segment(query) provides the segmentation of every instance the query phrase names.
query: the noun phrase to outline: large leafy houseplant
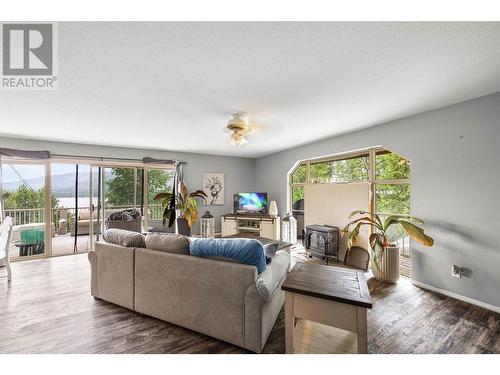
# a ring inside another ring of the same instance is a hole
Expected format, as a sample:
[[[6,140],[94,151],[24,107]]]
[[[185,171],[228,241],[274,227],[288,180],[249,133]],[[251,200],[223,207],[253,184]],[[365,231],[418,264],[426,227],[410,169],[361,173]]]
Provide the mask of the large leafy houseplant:
[[[201,190],[197,190],[189,193],[186,185],[183,181],[180,185],[179,193],[176,198],[175,193],[169,192],[158,193],[153,199],[160,202],[164,208],[163,215],[163,224],[165,225],[168,220],[168,226],[170,227],[175,223],[176,217],[176,210],[179,210],[182,218],[185,218],[190,229],[197,218],[197,203],[195,198],[201,198],[206,201],[207,195]]]
[[[347,233],[352,226],[354,226],[353,230],[349,233],[348,240],[348,247],[350,248],[357,241],[361,227],[366,226],[372,227],[374,230],[369,237],[369,242],[373,252],[373,262],[377,270],[383,274],[380,264],[382,258],[385,252],[388,248],[395,247],[388,239],[388,232],[389,228],[395,225],[400,225],[409,236],[414,240],[426,246],[432,246],[434,241],[432,238],[425,234],[423,229],[415,224],[424,224],[424,220],[408,215],[390,215],[383,219],[378,215],[373,213],[360,210],[355,210],[349,216],[350,219],[357,215],[364,215],[350,222],[343,228],[343,232]]]

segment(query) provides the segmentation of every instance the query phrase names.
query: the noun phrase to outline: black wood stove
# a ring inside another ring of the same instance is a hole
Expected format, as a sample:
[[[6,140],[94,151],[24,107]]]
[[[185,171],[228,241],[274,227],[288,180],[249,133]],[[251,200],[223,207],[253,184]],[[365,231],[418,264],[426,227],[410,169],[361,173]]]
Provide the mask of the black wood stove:
[[[308,225],[303,232],[303,244],[305,248],[311,256],[318,257],[326,260],[328,265],[328,258],[334,258],[338,263],[339,259],[339,228],[334,226],[322,225]]]

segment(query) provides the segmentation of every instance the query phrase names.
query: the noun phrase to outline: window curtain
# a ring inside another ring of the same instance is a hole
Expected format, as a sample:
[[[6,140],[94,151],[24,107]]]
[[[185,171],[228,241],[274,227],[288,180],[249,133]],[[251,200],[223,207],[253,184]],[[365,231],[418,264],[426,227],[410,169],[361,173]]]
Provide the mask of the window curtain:
[[[183,183],[184,179],[184,168],[185,162],[177,162],[174,176],[173,195],[177,201],[178,193],[180,191],[181,183]],[[180,210],[176,210],[176,217],[180,217],[181,213],[180,214]],[[177,220],[175,224],[176,226],[176,233],[178,233],[177,226]]]
[[[144,164],[148,164],[152,163],[159,164],[176,164],[177,162],[173,160],[165,159],[157,159],[149,157],[144,157],[142,160]]]
[[[36,151],[20,150],[4,148],[0,148],[0,157],[5,156],[13,158],[30,159],[49,159],[51,155],[49,151],[43,150],[45,151]]]
[[[36,151],[20,150],[5,148],[0,148],[0,222],[3,222],[4,214],[4,194],[3,190],[2,161],[2,157],[14,158],[23,159],[38,159],[36,160],[45,159],[49,159],[51,155],[49,151]]]

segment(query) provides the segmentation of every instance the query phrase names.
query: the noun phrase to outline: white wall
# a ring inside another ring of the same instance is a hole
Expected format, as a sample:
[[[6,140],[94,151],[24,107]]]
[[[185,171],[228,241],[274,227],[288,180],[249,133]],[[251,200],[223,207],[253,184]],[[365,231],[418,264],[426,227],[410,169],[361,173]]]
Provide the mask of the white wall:
[[[233,208],[233,193],[241,191],[248,191],[253,189],[253,172],[254,160],[247,158],[227,157],[199,154],[125,148],[87,145],[45,141],[0,137],[0,147],[29,150],[48,150],[53,154],[76,155],[97,157],[141,159],[146,156],[157,158],[180,160],[188,162],[184,169],[184,177],[189,189],[193,190],[202,188],[202,172],[223,172],[225,176],[225,204],[221,206],[198,206],[199,217],[208,209],[216,218],[216,228],[220,228],[220,215],[231,212]],[[193,227],[193,233],[199,232],[199,218]]]
[[[271,199],[277,200],[281,211],[286,210],[287,173],[297,160],[343,152],[380,145],[408,157],[411,163],[411,210],[413,214],[422,218],[427,222],[425,229],[435,240],[435,247],[426,248],[417,244],[413,245],[412,270],[413,278],[417,281],[492,305],[500,307],[500,249],[498,238],[500,221],[500,93],[435,110],[349,134],[302,146],[257,159],[255,166],[255,190],[268,192]],[[451,264],[456,264],[467,268],[466,277],[459,279],[451,277]],[[308,131],[309,124],[304,124],[304,131]]]

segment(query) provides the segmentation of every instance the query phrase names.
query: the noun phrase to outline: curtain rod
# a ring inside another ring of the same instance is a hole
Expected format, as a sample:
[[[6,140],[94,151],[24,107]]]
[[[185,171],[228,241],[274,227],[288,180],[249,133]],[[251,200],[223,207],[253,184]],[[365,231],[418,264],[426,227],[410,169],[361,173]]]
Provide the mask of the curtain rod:
[[[51,158],[59,158],[57,157],[66,158],[74,158],[89,159],[99,161],[113,160],[118,161],[126,161],[144,163],[144,164],[151,163],[156,163],[154,162],[161,163],[170,162],[174,164],[184,163],[187,164],[187,162],[176,160],[153,159],[148,157],[139,159],[128,158],[108,157],[97,157],[77,155],[57,154],[51,154]]]

